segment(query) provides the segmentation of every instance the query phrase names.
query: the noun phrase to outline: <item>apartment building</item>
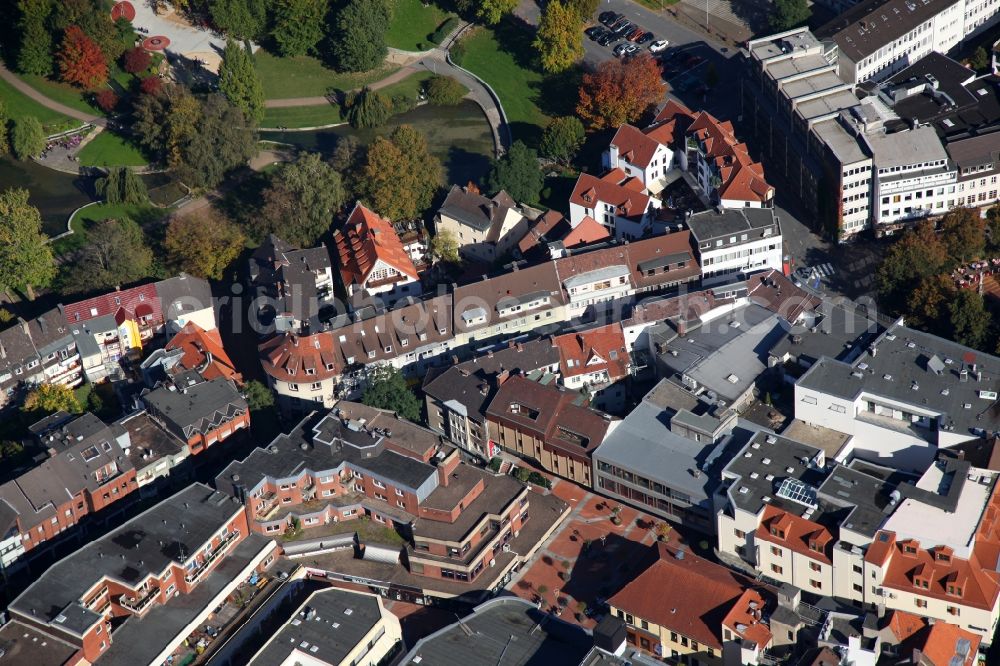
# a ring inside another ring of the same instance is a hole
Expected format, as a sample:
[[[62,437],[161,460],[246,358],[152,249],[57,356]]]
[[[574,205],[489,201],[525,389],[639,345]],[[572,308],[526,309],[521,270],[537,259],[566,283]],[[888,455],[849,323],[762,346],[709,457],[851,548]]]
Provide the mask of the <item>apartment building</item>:
[[[320,307],[333,301],[334,293],[332,264],[327,248],[323,245],[314,248],[298,249],[272,233],[252,254],[248,263],[249,285],[259,302],[258,315],[261,319],[273,320],[274,329],[278,332],[290,331],[298,333],[304,325],[316,327]]]
[[[187,443],[168,431],[144,410],[131,413],[115,422],[112,427],[118,432],[125,431],[128,435],[128,457],[135,469],[135,476],[140,498],[157,496],[161,485],[168,479],[172,479],[179,475],[186,479],[192,471],[184,463],[191,455],[191,450]]]
[[[254,655],[246,662],[246,666],[273,666],[277,664],[308,664],[312,666],[375,666],[391,655],[401,645],[402,637],[400,620],[387,609],[379,595],[332,588],[326,588],[314,592],[294,611],[289,620],[270,636]],[[331,632],[330,618],[336,618],[336,630]]]
[[[640,179],[646,190],[656,195],[669,183],[668,173],[674,168],[674,144],[677,137],[674,124],[668,123],[655,123],[643,130],[628,124],[622,125],[616,132],[609,145],[608,150],[602,154],[602,165],[606,170],[621,169],[628,177]],[[670,99],[668,106],[677,103]]]
[[[538,383],[517,374],[502,382],[486,410],[491,434],[495,435],[497,444],[506,451],[536,462],[545,470],[588,487],[592,486],[592,454],[601,444],[612,427],[610,418],[577,403],[580,395],[557,386]]]
[[[164,663],[196,626],[202,625],[237,587],[273,561],[277,549],[273,541],[249,531],[243,507],[203,484],[193,484],[110,532],[68,555],[41,574],[8,606],[9,621],[0,632],[0,636],[16,641],[22,658],[38,657],[34,663],[56,664],[85,662],[106,665],[158,665]]]
[[[664,232],[666,228],[663,222],[658,221],[658,211],[663,206],[660,200],[648,194],[644,182],[619,168],[614,168],[599,177],[584,173],[579,176],[569,201],[570,223],[574,228],[588,216],[602,225],[617,239],[637,240],[646,236]]]
[[[0,561],[5,569],[26,553],[46,547],[62,533],[71,531],[87,517],[123,500],[138,488],[135,469],[129,457],[130,441],[128,435],[111,428],[92,414],[86,413],[74,418],[64,412],[58,412],[31,426],[32,433],[46,449],[44,459],[32,468],[0,486],[0,510],[3,518],[2,541],[0,545]]]
[[[625,379],[631,374],[631,362],[620,323],[609,324],[609,325],[553,337],[553,343],[559,348],[561,383],[570,390],[579,390],[585,387],[591,394],[595,394],[610,385]]]
[[[1000,376],[1000,359],[929,334],[906,327],[898,321],[887,329],[859,355],[848,362],[824,358],[812,365],[794,385],[796,419],[847,435],[855,456],[902,469],[923,472],[935,458],[937,450],[969,441],[998,429],[990,406],[994,388],[990,378]]]
[[[338,365],[338,356],[332,336],[322,332],[303,335],[286,332],[266,340],[258,348],[262,366],[270,388],[275,392],[279,409],[285,413],[295,412],[304,413],[316,409],[332,407],[336,399],[336,390],[343,368]]]
[[[496,437],[486,416],[486,410],[502,383],[512,375],[521,374],[532,380],[547,379],[558,375],[560,368],[560,350],[548,338],[523,342],[511,342],[506,346],[478,355],[471,360],[442,369],[429,371],[423,384],[427,413],[428,426],[462,449],[486,459],[493,458],[499,450]]]
[[[143,394],[141,400],[150,416],[163,424],[166,430],[186,443],[192,455],[198,454],[250,426],[250,411],[247,403],[233,381],[220,377],[208,381],[194,371],[175,376],[168,383]]]
[[[415,266],[391,223],[360,203],[357,203],[342,228],[334,232],[333,240],[337,253],[341,279],[349,298],[368,296],[375,296],[389,304],[402,297],[409,296],[418,297],[423,291]]]
[[[542,212],[524,205],[520,205],[503,190],[489,199],[474,189],[453,185],[434,218],[435,233],[449,233],[458,242],[460,254],[468,260],[490,264],[510,254],[527,233],[531,221],[541,216]]]
[[[560,511],[531,513],[530,503],[537,500],[549,509],[547,501],[510,476],[495,476],[462,462],[460,454],[437,434],[385,412],[356,403],[340,402],[333,412],[308,416],[288,434],[279,435],[268,447],[258,449],[242,461],[232,463],[216,478],[216,486],[244,504],[251,529],[266,534],[281,534],[295,520],[305,529],[366,516],[397,529],[408,540],[407,563],[411,574],[490,586],[534,550],[537,540],[529,548],[526,542],[550,532],[569,508],[562,504]],[[533,519],[533,531],[517,541],[529,517]]]
[[[692,243],[696,250],[704,284],[710,284],[742,278],[754,272],[772,269],[782,272],[784,255],[782,236],[779,221],[772,208],[725,208],[694,213],[687,218],[686,223],[692,237]]]
[[[230,380],[239,385],[243,385],[243,379],[225,350],[218,330],[207,331],[192,322],[187,324],[170,339],[163,348],[165,356],[175,358],[177,363],[172,368],[181,371],[197,371],[205,380],[223,379]],[[149,358],[153,358],[155,351]]]
[[[16,403],[20,393],[26,387],[46,383],[55,383],[73,387],[83,382],[83,368],[75,339],[58,309],[53,309],[30,321],[21,319],[0,333],[0,409]]]
[[[660,542],[653,545],[655,560],[608,600],[611,614],[625,622],[628,643],[658,658],[676,663],[710,666],[760,664],[764,652],[772,643],[772,632],[767,619],[778,607],[775,591],[754,580],[696,556],[681,544]]]

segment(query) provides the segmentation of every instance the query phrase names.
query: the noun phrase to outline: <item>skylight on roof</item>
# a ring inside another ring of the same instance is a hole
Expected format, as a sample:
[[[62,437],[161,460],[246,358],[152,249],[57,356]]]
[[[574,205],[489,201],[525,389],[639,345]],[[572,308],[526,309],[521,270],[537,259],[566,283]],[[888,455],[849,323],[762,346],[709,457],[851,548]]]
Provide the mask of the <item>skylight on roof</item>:
[[[817,506],[816,496],[817,492],[815,488],[797,479],[791,478],[786,478],[782,482],[777,492],[779,497],[789,500],[806,507],[813,508]]]

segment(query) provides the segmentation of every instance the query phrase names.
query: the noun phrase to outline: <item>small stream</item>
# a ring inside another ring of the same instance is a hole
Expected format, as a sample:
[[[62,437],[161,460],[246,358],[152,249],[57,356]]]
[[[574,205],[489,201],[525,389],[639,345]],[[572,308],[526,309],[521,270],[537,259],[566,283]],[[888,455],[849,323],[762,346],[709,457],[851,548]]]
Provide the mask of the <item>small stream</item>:
[[[0,191],[15,187],[28,189],[30,203],[38,208],[42,217],[43,231],[50,236],[65,232],[69,215],[77,208],[94,200],[93,179],[86,177],[55,171],[31,161],[18,161],[9,156],[2,156],[0,160]]]

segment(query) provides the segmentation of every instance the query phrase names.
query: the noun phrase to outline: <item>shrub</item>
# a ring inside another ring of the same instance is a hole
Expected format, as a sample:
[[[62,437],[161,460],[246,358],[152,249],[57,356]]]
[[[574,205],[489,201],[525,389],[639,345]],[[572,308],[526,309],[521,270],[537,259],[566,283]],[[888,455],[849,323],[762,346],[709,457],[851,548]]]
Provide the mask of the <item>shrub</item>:
[[[382,95],[366,87],[359,92],[349,95],[346,102],[347,120],[354,128],[368,128],[382,126],[393,113],[392,101],[387,99]]]
[[[466,93],[466,88],[454,78],[446,76],[435,75],[428,80],[426,84],[426,90],[429,101],[433,104],[450,106],[460,104]]]
[[[466,48],[464,40],[460,40],[449,48],[449,54],[452,62],[457,65],[461,66],[466,53]]]
[[[152,55],[142,47],[137,46],[125,52],[122,57],[122,62],[124,70],[131,74],[138,74],[148,69],[152,62]]]
[[[143,94],[150,95],[157,95],[162,91],[163,87],[162,81],[158,76],[152,75],[142,79],[140,85],[140,90]]]
[[[543,475],[535,471],[531,471],[527,477],[527,482],[529,483],[547,488],[551,488],[551,482]]]
[[[498,472],[502,464],[502,459],[498,457],[493,457],[489,462],[487,466],[490,470],[494,472]]]
[[[391,102],[392,114],[400,114],[411,110],[416,107],[416,101],[415,99],[403,94],[402,94],[392,96]]]
[[[11,142],[14,154],[19,159],[27,159],[40,154],[45,148],[45,136],[41,124],[38,119],[32,116],[25,116],[15,121],[11,133]]]

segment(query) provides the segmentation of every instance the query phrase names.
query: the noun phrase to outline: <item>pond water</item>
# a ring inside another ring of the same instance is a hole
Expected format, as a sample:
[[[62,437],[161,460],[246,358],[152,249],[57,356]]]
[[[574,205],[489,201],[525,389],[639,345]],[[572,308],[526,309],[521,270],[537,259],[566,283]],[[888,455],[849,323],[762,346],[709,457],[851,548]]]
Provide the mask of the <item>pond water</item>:
[[[491,130],[484,114],[478,105],[470,101],[465,101],[455,107],[445,107],[426,105],[393,117],[386,126],[375,129],[358,130],[345,125],[323,130],[300,132],[261,132],[261,139],[290,144],[299,148],[329,155],[342,137],[352,135],[367,144],[377,136],[387,134],[400,124],[411,124],[425,134],[432,153],[440,159],[445,167],[446,183],[466,184],[469,180],[480,181],[488,171],[493,154],[493,142]]]
[[[0,191],[15,187],[28,189],[30,203],[39,209],[42,219],[44,232],[51,236],[65,231],[68,218],[73,210],[94,200],[92,178],[54,171],[31,161],[18,161],[8,156],[0,157]]]

